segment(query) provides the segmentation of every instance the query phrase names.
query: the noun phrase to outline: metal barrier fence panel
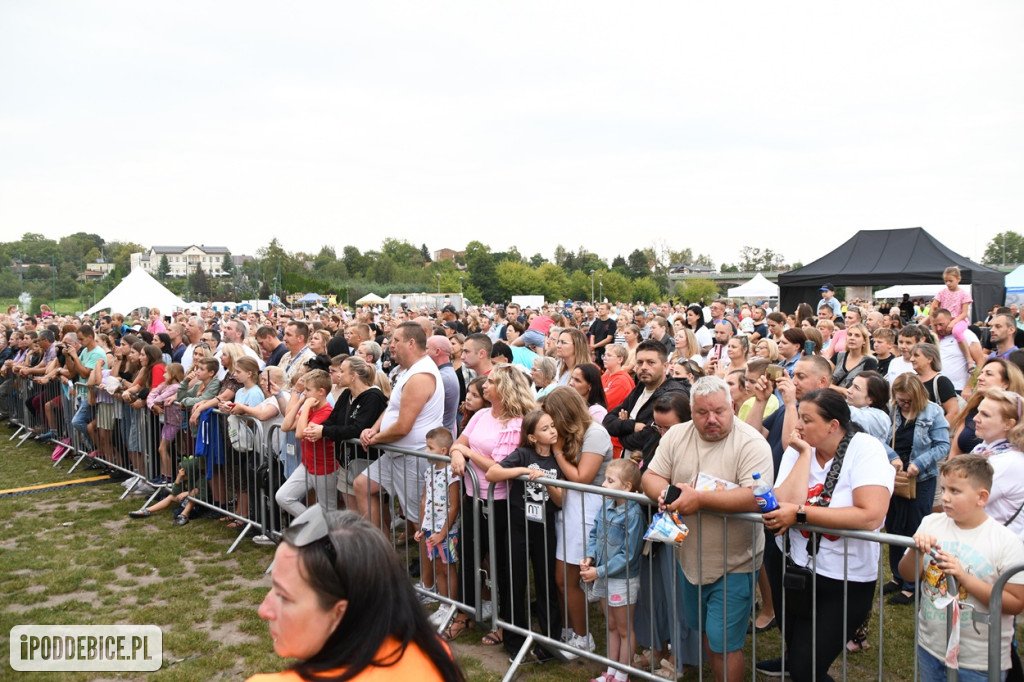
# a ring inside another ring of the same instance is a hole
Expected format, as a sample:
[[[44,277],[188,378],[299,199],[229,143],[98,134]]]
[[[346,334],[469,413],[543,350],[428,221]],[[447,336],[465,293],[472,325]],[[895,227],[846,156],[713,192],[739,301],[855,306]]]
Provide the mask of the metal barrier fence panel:
[[[191,410],[157,410],[126,403],[95,388],[85,393],[57,380],[41,385],[26,377],[13,377],[0,394],[0,406],[20,434],[50,433],[50,443],[67,446],[55,465],[69,455],[76,457],[71,472],[84,462],[121,474],[129,488],[147,483],[155,489],[146,504],[170,485],[185,457],[202,457],[209,493],[193,503],[239,522],[241,531],[228,550],[232,551],[252,528],[274,539],[307,504],[318,503],[328,508],[353,507],[378,523],[410,568],[418,562],[422,576],[417,592],[512,634],[521,645],[509,673],[510,678],[535,643],[550,651],[583,657],[645,679],[661,680],[654,655],[643,668],[567,644],[563,628],[589,628],[591,601],[582,601],[583,618],[573,611],[581,607],[568,560],[553,569],[559,545],[570,539],[580,540],[603,505],[610,500],[637,502],[643,509],[645,528],[653,505],[645,496],[549,479],[539,480],[577,498],[582,517],[530,518],[528,499],[523,506],[496,503],[492,484],[483,497],[472,469],[458,483],[459,508],[450,527],[460,534],[451,551],[458,561],[438,564],[441,574],[431,571],[422,544],[415,536],[423,507],[440,505],[439,488],[425,489],[426,474],[447,464],[448,457],[394,447],[373,447],[366,453],[355,440],[338,443],[335,455],[324,441],[307,442],[307,457],[324,467],[299,470],[302,444],[284,437],[279,426],[244,417],[233,418],[212,408],[193,422]],[[672,652],[675,669],[708,661],[699,644],[708,631],[701,617],[694,624],[685,619],[684,578],[671,547],[655,544],[644,552],[637,575],[636,615],[628,620],[622,636],[653,650]],[[877,679],[884,679],[885,612],[881,590],[871,589],[871,598],[851,594],[851,581],[843,579],[841,614],[820,612],[818,601],[819,576],[812,561],[810,679],[819,679],[816,639],[819,619],[841,619],[843,643],[851,636],[850,610],[868,600],[877,606],[875,620],[879,653]],[[701,512],[695,522],[701,531],[706,524],[721,524],[723,539],[738,531],[754,546],[763,532],[760,515]],[[910,538],[864,531],[848,531],[802,526],[805,530],[838,536],[847,571],[852,542],[868,542],[900,551],[914,545]],[[1000,680],[1001,618],[993,618],[989,632],[989,680]],[[785,659],[791,603],[785,590],[776,608],[783,640],[777,653]],[[994,586],[989,611],[1000,614],[1004,583],[1024,568],[1021,564],[1003,573]],[[844,645],[831,667],[849,680],[848,653]],[[749,567],[749,585],[741,589],[754,593],[760,558],[755,556]],[[703,546],[690,537],[681,551],[696,551],[703,569]],[[450,587],[447,596],[428,589],[438,577]],[[752,636],[750,675],[760,650],[756,631]],[[885,560],[879,550],[876,582],[881,582]],[[440,632],[456,612],[450,609],[437,625]],[[697,584],[697,602],[703,601],[704,585]],[[754,619],[753,599],[743,616]],[[730,584],[726,581],[722,597],[728,604]],[[611,627],[606,620],[603,639],[610,639]],[[390,519],[405,517],[405,530]],[[374,494],[370,481],[385,485]],[[777,566],[785,581],[786,563]],[[919,596],[915,595],[915,614],[919,613]],[[914,680],[919,676],[915,652]],[[746,525],[740,531],[726,523]]]
[[[755,619],[754,593],[763,555],[755,554],[745,568],[730,564],[721,550],[704,562],[702,539],[717,528],[727,546],[730,533],[738,533],[753,547],[764,533],[760,514],[721,514],[703,511],[691,520],[697,526],[678,551],[656,542],[644,550],[637,571],[628,573],[627,593],[635,594],[635,612],[621,629],[621,638],[654,650],[671,651],[674,674],[682,675],[682,666],[698,665],[698,679],[704,679],[701,664],[711,661],[701,643],[706,635],[717,636],[702,619],[703,609],[694,607],[711,597],[724,603],[722,642],[727,640],[727,625],[740,617],[744,628]],[[489,514],[491,559],[499,552],[496,542],[507,541],[505,570],[512,576],[512,594],[497,597],[508,602],[495,609],[494,625],[516,635],[517,653],[506,679],[512,678],[535,644],[541,644],[547,654],[585,658],[643,679],[660,680],[666,675],[653,655],[642,667],[635,657],[628,665],[596,651],[568,644],[565,632],[555,632],[555,621],[576,629],[581,619],[588,632],[574,632],[573,636],[590,635],[591,608],[597,608],[588,598],[583,619],[571,611],[579,606],[568,593],[574,586],[567,584],[576,573],[563,561],[555,573],[561,571],[559,613],[553,619],[544,612],[544,592],[551,576],[536,576],[549,570],[554,556],[548,543],[520,540],[530,534],[549,539],[555,525],[556,544],[576,541],[591,528],[590,521],[608,501],[635,502],[641,506],[645,530],[654,505],[646,496],[542,478],[534,482],[578,493],[584,519],[570,527],[567,514],[540,521],[526,516],[525,505],[508,515],[501,529],[497,515]],[[910,538],[868,531],[842,531],[811,526],[798,526],[810,532],[830,534],[841,549],[844,575],[850,570],[850,559],[858,542],[879,546],[875,579],[863,584],[846,578],[832,582],[843,591],[839,609],[819,610],[820,591],[828,579],[818,574],[815,558],[810,565],[809,642],[799,642],[808,659],[793,667],[793,679],[825,680],[825,670],[836,670],[843,679],[851,679],[846,644],[856,628],[868,618],[878,637],[878,680],[886,676],[883,651],[885,618],[881,591],[876,589],[885,564],[882,547],[889,546],[900,552],[915,545]],[[775,605],[782,637],[779,649],[770,651],[759,645],[756,630],[748,636],[751,652],[744,676],[756,677],[754,665],[760,658],[787,657],[787,629],[800,619],[788,590]],[[701,574],[692,586],[678,568],[675,551],[697,552],[698,570],[717,565],[723,573],[740,574],[739,581],[722,580],[720,595],[711,595],[717,580],[704,586]],[[818,664],[819,632],[829,621],[836,656],[828,666]],[[603,631],[605,643],[620,636],[606,618]],[[743,616],[729,613],[730,604],[736,599],[743,604]],[[779,563],[779,575],[784,581],[787,571],[785,563]],[[915,600],[915,647],[919,603]],[[870,616],[872,603],[878,606],[876,615]],[[728,668],[723,665],[724,679],[729,679]],[[916,655],[913,677],[918,678]],[[540,550],[544,557],[530,556]],[[569,553],[568,547],[555,549]]]

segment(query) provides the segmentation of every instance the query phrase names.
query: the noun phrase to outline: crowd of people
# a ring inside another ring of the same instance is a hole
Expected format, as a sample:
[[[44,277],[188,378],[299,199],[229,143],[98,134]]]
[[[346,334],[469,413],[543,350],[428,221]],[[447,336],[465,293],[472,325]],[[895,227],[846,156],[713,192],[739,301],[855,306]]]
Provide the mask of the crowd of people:
[[[433,590],[448,603],[490,602],[504,622],[537,631],[566,646],[535,646],[531,655],[542,660],[596,650],[588,622],[588,600],[599,600],[608,619],[608,659],[674,679],[688,667],[708,659],[717,679],[742,677],[747,634],[780,627],[785,594],[787,658],[757,661],[759,672],[822,680],[841,651],[865,649],[881,544],[806,531],[800,524],[843,530],[880,531],[911,538],[922,555],[889,546],[888,605],[921,604],[921,670],[948,663],[940,588],[951,575],[971,609],[961,612],[960,676],[987,669],[987,629],[980,626],[996,576],[1024,558],[1024,322],[1014,308],[997,308],[979,325],[968,324],[969,298],[953,268],[931,305],[840,302],[827,282],[820,301],[788,313],[759,302],[546,304],[536,309],[507,305],[412,310],[402,309],[145,312],[145,316],[0,315],[0,410],[23,400],[41,440],[53,440],[58,420],[66,419],[101,460],[123,448],[128,467],[169,495],[131,515],[139,519],[176,505],[175,523],[183,526],[196,512],[190,501],[198,495],[222,509],[232,495],[242,517],[253,503],[199,444],[200,421],[217,411],[281,426],[279,506],[295,519],[279,540],[270,532],[254,540],[278,545],[274,588],[261,608],[278,642],[302,640],[292,629],[320,622],[329,631],[309,646],[277,650],[304,660],[293,671],[303,679],[350,666],[370,669],[396,657],[431,661],[440,679],[460,679],[444,644],[423,634],[427,616],[398,610],[392,623],[378,613],[355,615],[354,580],[366,579],[362,557],[347,575],[349,536],[389,529],[392,499],[421,550],[422,593]],[[656,545],[640,560],[649,512],[618,492],[646,494],[657,506],[681,514],[691,533],[678,550]],[[440,640],[456,640],[474,629],[473,615],[452,607],[435,613]],[[760,511],[754,496],[755,476],[773,486],[778,505],[763,515],[763,530],[727,514]],[[1003,601],[1004,634],[1024,605],[1024,575],[1010,579]],[[502,628],[484,631],[481,642],[518,654],[525,637]],[[376,646],[352,651],[341,635],[363,621],[374,627]],[[78,397],[74,415],[64,415],[42,387],[59,382]],[[132,409],[160,415],[158,434],[125,417]],[[489,521],[510,532],[490,553]],[[493,579],[478,596],[478,552]],[[611,665],[597,680],[625,680],[625,670]],[[303,614],[287,594],[310,591]],[[695,519],[700,511],[726,515],[717,521]],[[1003,670],[1010,669],[1011,645],[1005,640]],[[845,616],[812,619],[812,610]],[[197,443],[182,453],[181,434]]]

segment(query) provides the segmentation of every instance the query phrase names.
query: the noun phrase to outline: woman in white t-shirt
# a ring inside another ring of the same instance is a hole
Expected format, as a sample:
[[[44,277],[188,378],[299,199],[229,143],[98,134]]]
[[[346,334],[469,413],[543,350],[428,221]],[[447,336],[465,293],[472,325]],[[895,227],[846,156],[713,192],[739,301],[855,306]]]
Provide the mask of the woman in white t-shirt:
[[[580,563],[585,555],[585,544],[602,503],[601,494],[566,490],[563,499],[562,510],[556,517],[555,579],[564,611],[568,612],[567,628],[563,628],[562,639],[575,647],[594,652],[594,640],[588,631],[586,597],[580,586]],[[543,399],[542,409],[552,417],[558,436],[554,454],[562,474],[571,482],[596,486],[603,482],[606,467],[613,457],[613,447],[608,431],[589,414],[586,403],[576,390],[569,387],[558,387]]]
[[[786,570],[799,574],[801,567],[815,573],[815,608],[818,614],[844,614],[840,618],[816,618],[817,632],[812,632],[811,576],[807,574],[805,590],[787,589],[786,628],[788,656],[786,667],[794,679],[826,679],[828,669],[846,644],[843,632],[854,633],[871,610],[880,551],[878,543],[823,534],[819,536],[791,527],[799,522],[829,528],[875,531],[881,528],[891,497],[895,472],[881,443],[850,420],[850,411],[844,396],[834,389],[823,389],[806,394],[799,403],[799,419],[788,449],[784,452],[774,490],[780,508],[763,516],[766,527],[777,534],[777,543],[787,552],[792,562]],[[829,498],[823,495],[831,469],[838,465],[840,469]],[[781,668],[781,661],[758,662],[758,669]]]

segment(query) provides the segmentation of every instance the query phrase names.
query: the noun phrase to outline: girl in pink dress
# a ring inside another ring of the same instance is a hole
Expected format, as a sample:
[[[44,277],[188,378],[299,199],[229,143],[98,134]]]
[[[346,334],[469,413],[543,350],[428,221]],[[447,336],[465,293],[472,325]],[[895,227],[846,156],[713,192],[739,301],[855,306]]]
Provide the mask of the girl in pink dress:
[[[972,299],[969,293],[965,290],[960,288],[961,274],[958,266],[950,266],[943,271],[943,279],[947,287],[937,293],[930,307],[931,316],[940,308],[948,310],[952,317],[951,325],[952,333],[960,348],[967,362],[968,368],[973,368],[974,363],[967,344],[964,333],[968,327],[967,317]]]

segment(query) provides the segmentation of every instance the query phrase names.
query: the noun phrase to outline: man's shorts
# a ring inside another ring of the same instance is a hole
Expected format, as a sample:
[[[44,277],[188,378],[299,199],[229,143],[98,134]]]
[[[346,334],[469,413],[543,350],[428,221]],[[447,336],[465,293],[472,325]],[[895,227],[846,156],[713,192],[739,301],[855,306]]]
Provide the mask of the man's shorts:
[[[371,464],[364,472],[370,480],[376,482],[393,496],[398,498],[404,517],[418,524],[421,514],[420,504],[424,478],[423,477],[428,461],[424,458],[399,453],[385,452],[382,456]]]
[[[742,649],[745,643],[749,618],[752,608],[754,575],[750,573],[733,573],[726,575],[714,582],[700,587],[700,594],[698,603],[698,586],[691,584],[688,579],[683,581],[683,597],[687,622],[694,629],[701,623],[712,652],[721,654]]]

